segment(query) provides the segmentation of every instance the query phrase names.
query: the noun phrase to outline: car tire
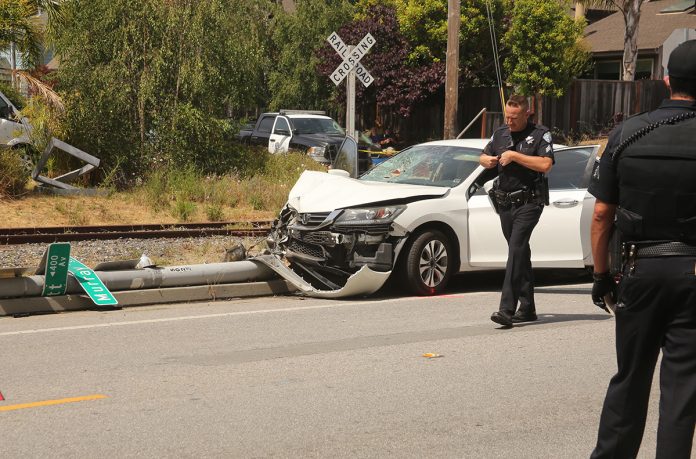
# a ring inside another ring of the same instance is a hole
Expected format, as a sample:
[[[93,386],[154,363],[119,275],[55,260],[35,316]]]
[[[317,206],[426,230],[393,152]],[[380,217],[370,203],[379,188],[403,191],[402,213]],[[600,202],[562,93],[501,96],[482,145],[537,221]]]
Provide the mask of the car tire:
[[[452,244],[445,234],[437,230],[427,230],[417,236],[407,247],[402,268],[402,278],[413,294],[424,296],[438,295],[443,292],[453,272],[454,257]]]

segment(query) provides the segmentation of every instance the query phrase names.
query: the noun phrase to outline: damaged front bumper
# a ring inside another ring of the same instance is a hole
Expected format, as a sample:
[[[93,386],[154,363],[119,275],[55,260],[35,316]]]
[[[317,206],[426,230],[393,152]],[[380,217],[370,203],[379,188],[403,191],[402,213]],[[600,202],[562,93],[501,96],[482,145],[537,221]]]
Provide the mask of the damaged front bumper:
[[[278,274],[293,285],[302,293],[308,296],[320,298],[341,298],[354,296],[369,295],[380,289],[384,284],[388,278],[391,272],[376,272],[365,266],[361,268],[354,274],[348,278],[344,286],[334,290],[321,290],[316,288],[295,272],[283,263],[281,259],[275,255],[262,255],[253,258],[252,260],[259,261],[272,269]]]
[[[404,232],[391,221],[363,224],[347,223],[338,218],[344,210],[321,213],[298,213],[291,206],[286,206],[274,224],[267,241],[272,256],[277,262],[269,259],[264,262],[289,281],[306,284],[304,289],[296,285],[301,291],[314,296],[331,297],[370,294],[379,289],[390,275],[394,265],[395,249],[403,238]],[[288,266],[279,260],[287,260]]]

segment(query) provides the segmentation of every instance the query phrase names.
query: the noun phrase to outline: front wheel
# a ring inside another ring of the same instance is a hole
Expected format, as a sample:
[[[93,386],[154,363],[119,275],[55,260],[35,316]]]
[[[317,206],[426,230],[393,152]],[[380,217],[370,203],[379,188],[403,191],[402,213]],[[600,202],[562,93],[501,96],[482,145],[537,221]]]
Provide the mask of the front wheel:
[[[408,247],[403,267],[402,278],[414,294],[426,296],[435,295],[442,293],[453,271],[454,256],[451,242],[447,236],[438,230],[428,230],[417,236]]]

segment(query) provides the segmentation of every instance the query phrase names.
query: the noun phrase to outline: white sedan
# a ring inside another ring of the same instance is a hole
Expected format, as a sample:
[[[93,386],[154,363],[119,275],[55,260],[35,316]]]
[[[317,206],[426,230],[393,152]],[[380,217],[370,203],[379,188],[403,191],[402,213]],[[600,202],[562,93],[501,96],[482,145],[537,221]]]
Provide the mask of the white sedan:
[[[418,144],[403,151],[357,178],[349,177],[356,167],[357,148],[348,138],[340,151],[337,165],[342,169],[325,172],[305,171],[291,190],[288,201],[274,225],[268,240],[270,254],[259,258],[307,294],[324,297],[336,297],[372,293],[381,287],[389,276],[397,276],[402,285],[416,294],[433,295],[442,292],[451,276],[458,272],[504,268],[507,258],[507,248],[498,217],[485,190],[490,187],[495,169],[486,170],[477,163],[487,139],[448,140]],[[555,148],[555,164],[549,174],[550,204],[545,209],[531,239],[532,263],[535,268],[581,268],[592,265],[589,230],[595,199],[586,191],[598,145]]]

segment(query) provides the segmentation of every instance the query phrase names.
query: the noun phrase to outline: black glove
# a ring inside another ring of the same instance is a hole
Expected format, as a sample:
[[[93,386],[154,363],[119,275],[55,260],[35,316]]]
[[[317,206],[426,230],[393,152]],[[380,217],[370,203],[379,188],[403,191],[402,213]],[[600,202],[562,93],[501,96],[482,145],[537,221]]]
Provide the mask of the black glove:
[[[594,304],[604,310],[609,312],[606,304],[604,298],[608,293],[615,302],[617,291],[617,286],[613,278],[609,272],[604,273],[593,273],[593,277],[594,281],[592,289],[592,299]]]

